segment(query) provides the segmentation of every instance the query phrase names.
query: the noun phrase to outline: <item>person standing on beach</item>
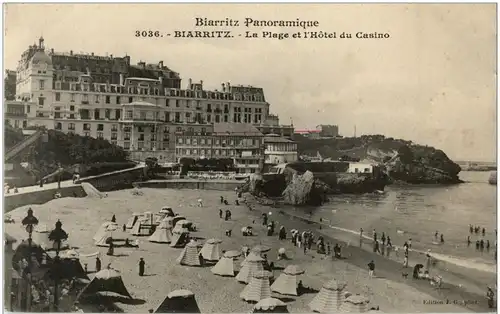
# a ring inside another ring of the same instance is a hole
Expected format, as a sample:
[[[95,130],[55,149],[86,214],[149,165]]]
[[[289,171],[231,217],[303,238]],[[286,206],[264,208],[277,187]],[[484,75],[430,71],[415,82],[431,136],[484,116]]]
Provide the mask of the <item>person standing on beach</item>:
[[[445,240],[444,242],[444,236],[442,233],[440,238],[442,238],[440,240],[441,244],[444,244]]]
[[[488,239],[486,242],[486,248],[488,252],[490,249],[490,242]]]
[[[471,223],[469,226],[469,231],[471,235],[473,232],[473,227]]]
[[[375,266],[375,264],[373,260],[369,263],[368,264],[368,271],[369,269],[368,273],[370,278],[373,278],[374,274]]]
[[[383,232],[381,237],[382,245],[385,245],[386,238],[385,233],[386,232]]]
[[[139,263],[139,276],[144,276],[145,270],[145,262],[143,258],[141,256]]]
[[[363,238],[363,230],[364,232],[363,228],[360,228],[360,237],[359,244],[360,242],[360,247],[362,246]]]
[[[480,248],[481,252],[484,251],[484,241],[482,238],[480,241]]]
[[[373,229],[373,241],[375,241],[376,243],[377,239],[377,234],[375,229]]]
[[[405,251],[404,258],[403,267],[406,268],[408,267],[408,251]]]
[[[409,238],[407,246],[408,246],[408,249],[406,250],[411,249],[412,245],[412,238]]]
[[[220,196],[220,203],[223,204],[224,204],[224,197],[222,196]]]
[[[469,247],[471,243],[470,236],[467,236],[467,246]]]
[[[483,226],[482,231],[482,235],[484,238],[486,231],[484,227]]]
[[[222,220],[223,216],[223,211],[220,207],[219,209],[219,216]]]
[[[101,266],[101,261],[99,257],[96,257],[95,267],[95,271],[98,272],[101,270],[102,264]]]
[[[437,230],[434,235],[435,241],[437,242],[438,241],[438,237],[439,233]]]
[[[379,242],[377,241],[374,242],[373,252],[378,253],[380,253]]]

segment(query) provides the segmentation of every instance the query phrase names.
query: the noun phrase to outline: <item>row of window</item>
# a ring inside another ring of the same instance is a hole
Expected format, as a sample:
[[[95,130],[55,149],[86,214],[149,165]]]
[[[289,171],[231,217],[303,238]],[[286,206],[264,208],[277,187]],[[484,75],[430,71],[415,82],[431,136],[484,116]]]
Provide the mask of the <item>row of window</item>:
[[[123,93],[143,95],[151,95],[160,96],[160,89],[143,86],[123,86],[94,83],[91,88],[91,83],[86,82],[82,84],[69,82],[69,89],[72,91],[82,91],[87,92],[94,91],[104,93]],[[223,100],[231,100],[231,94],[217,92],[207,91],[204,93],[200,91],[170,89],[169,92],[166,88],[164,91],[164,95],[179,97],[216,99]],[[264,97],[260,94],[249,94],[235,93],[232,95],[235,101],[249,101],[262,102]],[[55,81],[55,90],[62,90],[62,81]]]
[[[204,148],[199,149],[195,148],[191,149],[187,148],[176,148],[176,156],[203,156],[207,157],[212,156],[223,156],[236,157],[240,157],[234,149],[202,149]],[[243,164],[258,164],[258,159],[246,159],[240,162]]]
[[[243,146],[248,147],[257,146],[261,143],[259,139],[222,139],[214,138],[216,139],[208,138],[203,138],[197,139],[199,138],[183,137],[178,137],[177,144],[184,145],[212,145],[212,143],[217,146],[221,145],[226,146],[227,145],[231,147],[236,146]]]

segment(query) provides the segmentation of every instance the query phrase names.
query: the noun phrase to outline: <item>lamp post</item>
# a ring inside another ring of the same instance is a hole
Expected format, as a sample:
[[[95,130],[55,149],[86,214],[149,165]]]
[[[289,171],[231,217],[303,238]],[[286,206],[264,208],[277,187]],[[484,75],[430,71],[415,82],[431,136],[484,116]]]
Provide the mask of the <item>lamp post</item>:
[[[59,274],[60,270],[58,269],[60,262],[59,251],[60,253],[61,245],[62,241],[68,239],[68,235],[62,228],[62,224],[59,219],[55,225],[55,229],[50,232],[49,236],[49,240],[54,242],[56,251],[56,255],[54,260],[54,264],[52,266],[54,270],[53,274],[54,276],[54,311],[57,311],[58,305],[58,284]]]
[[[28,264],[27,268],[22,275],[25,280],[27,284],[26,305],[26,311],[30,311],[31,305],[31,267],[32,263],[31,259],[32,259],[31,253],[32,249],[32,234],[34,230],[34,226],[38,225],[38,219],[33,215],[33,211],[30,207],[27,212],[27,216],[22,220],[22,224],[25,228],[28,233],[28,258],[27,260]]]

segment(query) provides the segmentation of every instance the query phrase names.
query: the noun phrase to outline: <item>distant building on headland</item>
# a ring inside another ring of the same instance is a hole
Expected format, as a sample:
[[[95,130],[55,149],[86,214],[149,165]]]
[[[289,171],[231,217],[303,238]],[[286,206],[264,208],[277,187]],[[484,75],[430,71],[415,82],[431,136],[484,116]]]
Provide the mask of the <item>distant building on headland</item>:
[[[321,131],[320,130],[312,129],[297,129],[299,130],[295,130],[295,134],[298,134],[308,138],[315,139],[319,139]]]
[[[40,126],[65,132],[105,139],[128,150],[134,160],[143,160],[147,157],[156,157],[162,162],[173,161],[186,154],[186,146],[177,150],[177,136],[187,136],[192,133],[198,136],[208,136],[217,131],[217,124],[235,124],[251,126],[262,134],[276,134],[288,138],[293,138],[293,125],[280,125],[278,117],[269,113],[270,105],[266,100],[263,88],[222,83],[220,90],[204,90],[203,81],[195,82],[190,78],[183,89],[180,74],[165,65],[163,61],[151,64],[141,61],[133,66],[130,56],[99,56],[92,53],[60,53],[45,47],[44,39],[40,38],[37,44],[30,45],[20,56],[15,78],[12,71],[7,74],[6,88],[12,92],[12,81],[15,87],[15,97],[9,96],[4,109],[6,122],[17,128]],[[216,156],[217,148],[211,148],[210,153]],[[176,151],[185,153],[177,156]],[[219,149],[220,157],[224,153]]]
[[[324,124],[316,126],[316,129],[320,131],[320,136],[323,137],[335,137],[339,136],[339,129],[338,125],[322,125]]]

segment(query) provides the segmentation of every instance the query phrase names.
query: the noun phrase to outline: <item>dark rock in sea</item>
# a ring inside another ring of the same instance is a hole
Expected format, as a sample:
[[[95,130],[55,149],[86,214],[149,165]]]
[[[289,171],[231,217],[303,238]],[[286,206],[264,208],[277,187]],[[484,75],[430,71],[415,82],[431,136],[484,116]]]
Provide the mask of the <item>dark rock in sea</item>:
[[[490,176],[488,180],[488,183],[492,185],[497,185],[497,171],[494,171],[490,173]]]

